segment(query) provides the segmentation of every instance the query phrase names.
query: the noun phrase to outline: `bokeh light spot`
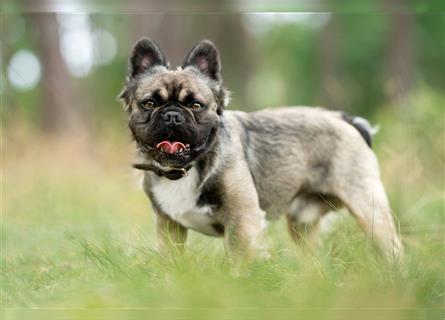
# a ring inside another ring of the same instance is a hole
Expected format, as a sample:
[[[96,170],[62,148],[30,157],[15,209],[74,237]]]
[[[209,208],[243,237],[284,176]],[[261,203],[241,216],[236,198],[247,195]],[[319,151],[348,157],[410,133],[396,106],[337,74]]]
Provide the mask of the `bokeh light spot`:
[[[105,30],[101,29],[96,29],[93,34],[94,44],[95,51],[94,49],[94,63],[97,65],[105,65],[109,63],[113,60],[117,53],[117,44],[114,36],[109,32]]]
[[[32,52],[28,50],[20,50],[13,55],[8,66],[8,77],[9,81],[16,89],[23,90],[28,90],[34,88],[38,83],[40,79],[41,75],[41,68],[39,60],[36,55]]]

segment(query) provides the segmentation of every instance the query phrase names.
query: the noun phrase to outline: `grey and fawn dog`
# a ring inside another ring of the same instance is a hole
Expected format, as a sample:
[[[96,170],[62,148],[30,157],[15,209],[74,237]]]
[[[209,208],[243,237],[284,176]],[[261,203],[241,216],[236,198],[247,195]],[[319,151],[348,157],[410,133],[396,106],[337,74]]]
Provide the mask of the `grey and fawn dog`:
[[[129,127],[137,147],[137,160],[133,167],[144,171],[143,187],[150,200],[155,214],[160,247],[164,250],[175,249],[181,250],[185,245],[188,228],[212,236],[223,237],[229,254],[243,259],[262,255],[266,249],[263,234],[267,220],[274,220],[286,215],[290,236],[299,244],[315,237],[320,222],[327,212],[344,206],[356,219],[366,234],[370,236],[388,259],[397,260],[402,256],[402,245],[394,224],[390,208],[380,176],[378,162],[371,148],[372,128],[365,119],[349,116],[341,112],[309,107],[286,107],[249,113],[225,110],[229,100],[222,81],[220,60],[216,47],[208,40],[199,41],[191,50],[180,67],[171,68],[159,46],[150,39],[141,39],[135,45],[130,55],[128,75],[120,97],[129,116]]]

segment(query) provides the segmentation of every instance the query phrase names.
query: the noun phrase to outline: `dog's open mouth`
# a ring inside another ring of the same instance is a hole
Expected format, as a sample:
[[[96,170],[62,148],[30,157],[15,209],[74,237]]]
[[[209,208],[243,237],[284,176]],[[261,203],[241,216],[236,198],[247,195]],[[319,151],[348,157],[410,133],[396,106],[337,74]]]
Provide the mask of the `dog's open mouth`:
[[[166,140],[159,142],[156,146],[157,149],[164,153],[169,154],[182,154],[190,150],[190,146],[189,144],[185,144],[181,142],[177,141],[171,141]]]

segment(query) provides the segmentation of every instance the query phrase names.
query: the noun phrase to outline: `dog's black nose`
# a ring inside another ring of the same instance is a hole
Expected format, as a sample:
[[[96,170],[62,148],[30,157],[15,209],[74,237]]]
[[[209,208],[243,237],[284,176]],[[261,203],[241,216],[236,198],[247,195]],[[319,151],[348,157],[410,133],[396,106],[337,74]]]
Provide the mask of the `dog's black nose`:
[[[180,112],[176,111],[168,111],[163,114],[163,119],[166,124],[173,124],[178,125],[183,123],[185,119],[184,118],[184,117]]]

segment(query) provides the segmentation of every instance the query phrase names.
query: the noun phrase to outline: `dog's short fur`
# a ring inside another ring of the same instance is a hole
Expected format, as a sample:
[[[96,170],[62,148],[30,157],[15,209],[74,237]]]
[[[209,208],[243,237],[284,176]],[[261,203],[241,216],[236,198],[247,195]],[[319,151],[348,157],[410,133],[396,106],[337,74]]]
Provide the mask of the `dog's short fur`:
[[[300,243],[312,237],[323,216],[329,211],[345,206],[388,257],[399,257],[402,249],[379,174],[378,162],[370,147],[372,131],[367,120],[320,108],[300,107],[281,108],[249,113],[238,111],[225,111],[228,100],[221,78],[219,57],[215,46],[209,41],[201,41],[191,50],[182,66],[175,69],[170,68],[160,48],[150,39],[141,39],[130,54],[128,79],[120,96],[129,115],[129,126],[138,149],[138,161],[134,167],[144,170],[144,190],[150,198],[157,219],[157,227],[162,246],[184,247],[188,228],[208,235],[224,237],[227,248],[233,254],[248,255],[264,249],[262,237],[266,219],[273,220],[284,214],[287,218],[290,234],[295,241]]]

